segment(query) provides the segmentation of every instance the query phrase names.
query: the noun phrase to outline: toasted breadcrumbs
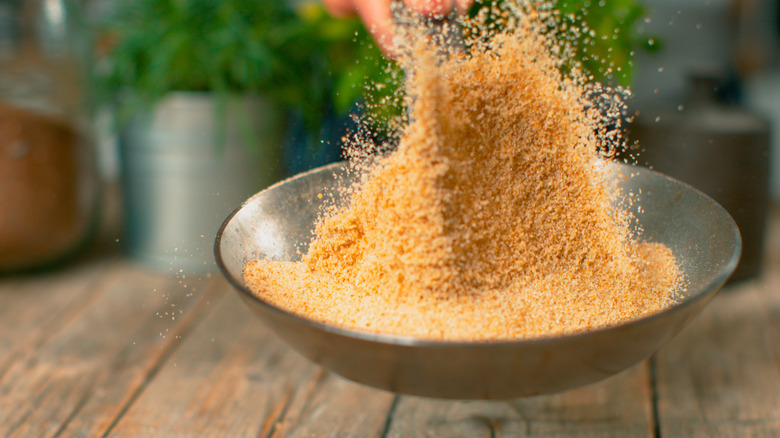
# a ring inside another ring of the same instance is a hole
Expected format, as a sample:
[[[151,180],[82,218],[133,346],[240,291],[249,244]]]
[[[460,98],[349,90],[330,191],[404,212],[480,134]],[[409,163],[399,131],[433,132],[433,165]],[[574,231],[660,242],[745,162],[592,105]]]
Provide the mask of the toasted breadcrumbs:
[[[314,240],[300,262],[254,261],[245,266],[244,279],[257,296],[293,313],[345,328],[428,339],[457,340],[506,340],[576,332],[613,325],[659,311],[672,302],[672,292],[679,279],[672,251],[660,244],[638,242],[631,234],[625,216],[610,214],[610,193],[602,170],[604,158],[596,154],[615,133],[604,134],[604,109],[593,105],[592,92],[575,70],[564,76],[560,72],[562,50],[541,29],[548,29],[527,7],[509,30],[484,39],[484,32],[470,41],[470,53],[441,59],[428,44],[414,42],[406,88],[411,113],[394,152],[360,164],[369,167],[351,193],[350,206],[324,215],[316,227]]]

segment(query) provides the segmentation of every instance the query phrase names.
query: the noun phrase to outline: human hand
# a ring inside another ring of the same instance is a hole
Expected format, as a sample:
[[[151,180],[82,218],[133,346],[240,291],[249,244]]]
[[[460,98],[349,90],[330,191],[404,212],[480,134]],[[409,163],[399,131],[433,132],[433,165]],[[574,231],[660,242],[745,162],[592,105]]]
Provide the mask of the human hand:
[[[356,14],[360,16],[369,31],[385,54],[392,55],[394,51],[392,33],[391,0],[323,0],[325,6],[332,15],[340,17]],[[442,16],[448,14],[454,8],[458,11],[466,11],[472,0],[402,0],[406,6],[416,12],[429,16]]]

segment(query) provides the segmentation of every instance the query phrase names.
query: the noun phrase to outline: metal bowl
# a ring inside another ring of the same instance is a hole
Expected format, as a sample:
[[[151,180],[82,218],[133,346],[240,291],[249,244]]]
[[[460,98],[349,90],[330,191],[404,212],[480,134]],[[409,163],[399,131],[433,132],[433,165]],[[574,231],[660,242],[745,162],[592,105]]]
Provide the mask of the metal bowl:
[[[642,239],[666,244],[674,253],[684,274],[687,288],[678,302],[663,312],[619,325],[582,333],[512,341],[447,342],[362,332],[319,323],[285,311],[253,295],[242,279],[242,269],[246,263],[254,259],[298,260],[312,238],[312,229],[321,205],[328,196],[318,197],[319,193],[338,193],[337,184],[351,184],[350,173],[342,162],[304,173],[277,184],[251,197],[225,220],[216,237],[215,254],[219,267],[244,300],[281,339],[313,361],[353,381],[394,392],[439,398],[464,399],[504,399],[558,392],[589,384],[613,375],[645,359],[670,339],[704,307],[735,269],[741,250],[741,239],[735,223],[723,208],[694,188],[648,169],[608,163],[604,169],[617,183],[620,196],[642,188],[640,202],[633,206],[637,222],[644,228]]]

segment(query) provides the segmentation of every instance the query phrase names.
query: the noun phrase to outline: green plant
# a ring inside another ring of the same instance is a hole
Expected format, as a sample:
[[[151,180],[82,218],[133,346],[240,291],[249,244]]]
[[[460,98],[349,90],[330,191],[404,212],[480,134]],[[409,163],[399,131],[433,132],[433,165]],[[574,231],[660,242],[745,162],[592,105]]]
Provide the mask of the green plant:
[[[585,70],[599,80],[609,80],[613,78],[623,85],[630,85],[633,72],[632,56],[635,49],[644,46],[640,36],[636,33],[635,24],[646,12],[637,0],[557,0],[556,5],[569,23],[580,28],[588,29],[579,39],[576,49],[578,59],[582,61]]]
[[[635,49],[640,48],[653,49],[645,45],[636,31],[636,21],[646,13],[639,0],[553,0],[551,4],[546,4],[559,12],[560,23],[566,25],[569,30],[575,28],[581,31],[574,42],[576,53],[575,58],[587,75],[592,75],[594,81],[616,81],[623,85],[631,84],[633,68],[632,56]],[[475,16],[484,8],[502,4],[505,0],[476,0],[469,11],[470,16]]]
[[[347,113],[355,101],[364,100],[378,123],[377,130],[382,132],[382,124],[401,112],[399,100],[392,98],[400,81],[390,78],[403,75],[398,68],[384,58],[359,19],[337,19],[329,16],[317,0],[292,6],[293,2],[278,0],[116,0],[116,12],[103,31],[111,43],[98,76],[99,94],[104,100],[112,100],[121,92],[120,122],[142,109],[149,108],[171,91],[212,91],[224,102],[233,94],[260,94],[301,113],[306,129],[316,137],[323,115],[329,112],[338,115]],[[577,50],[585,69],[601,80],[614,76],[625,85],[631,80],[631,51],[640,45],[633,25],[644,12],[637,0],[557,0],[556,7],[576,26],[586,26],[594,32],[582,34]],[[494,0],[476,0],[470,12],[474,14],[481,8],[489,6]],[[365,87],[372,83],[381,83],[382,87]]]
[[[278,0],[117,0],[115,15],[109,20],[104,33],[112,43],[107,51],[100,74],[100,95],[107,101],[122,93],[120,118],[125,119],[141,109],[150,107],[171,91],[212,91],[224,99],[233,94],[259,93],[289,108],[301,110],[307,130],[317,131],[324,112],[343,113],[364,94],[363,81],[379,79],[387,64],[358,18],[341,20],[330,17],[318,3],[305,3],[294,8],[291,2]]]

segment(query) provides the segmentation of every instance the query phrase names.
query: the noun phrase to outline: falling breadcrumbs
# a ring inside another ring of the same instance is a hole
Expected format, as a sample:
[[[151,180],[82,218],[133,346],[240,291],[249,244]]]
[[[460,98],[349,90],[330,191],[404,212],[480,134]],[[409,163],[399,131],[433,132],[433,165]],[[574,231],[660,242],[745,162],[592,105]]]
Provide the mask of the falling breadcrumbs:
[[[612,212],[604,168],[604,142],[615,141],[613,132],[605,131],[604,109],[594,105],[593,91],[576,70],[561,74],[562,57],[568,52],[548,36],[549,27],[536,10],[519,8],[516,19],[502,32],[480,32],[479,23],[463,23],[470,36],[468,53],[441,57],[440,50],[418,41],[410,46],[406,84],[410,116],[392,153],[356,161],[364,169],[359,183],[351,190],[349,206],[323,215],[316,226],[315,237],[300,262],[253,261],[244,268],[244,280],[258,297],[295,314],[336,326],[368,332],[437,340],[511,340],[578,332],[614,325],[662,310],[673,302],[672,294],[679,280],[673,253],[663,245],[639,241],[630,231],[626,215]]]

